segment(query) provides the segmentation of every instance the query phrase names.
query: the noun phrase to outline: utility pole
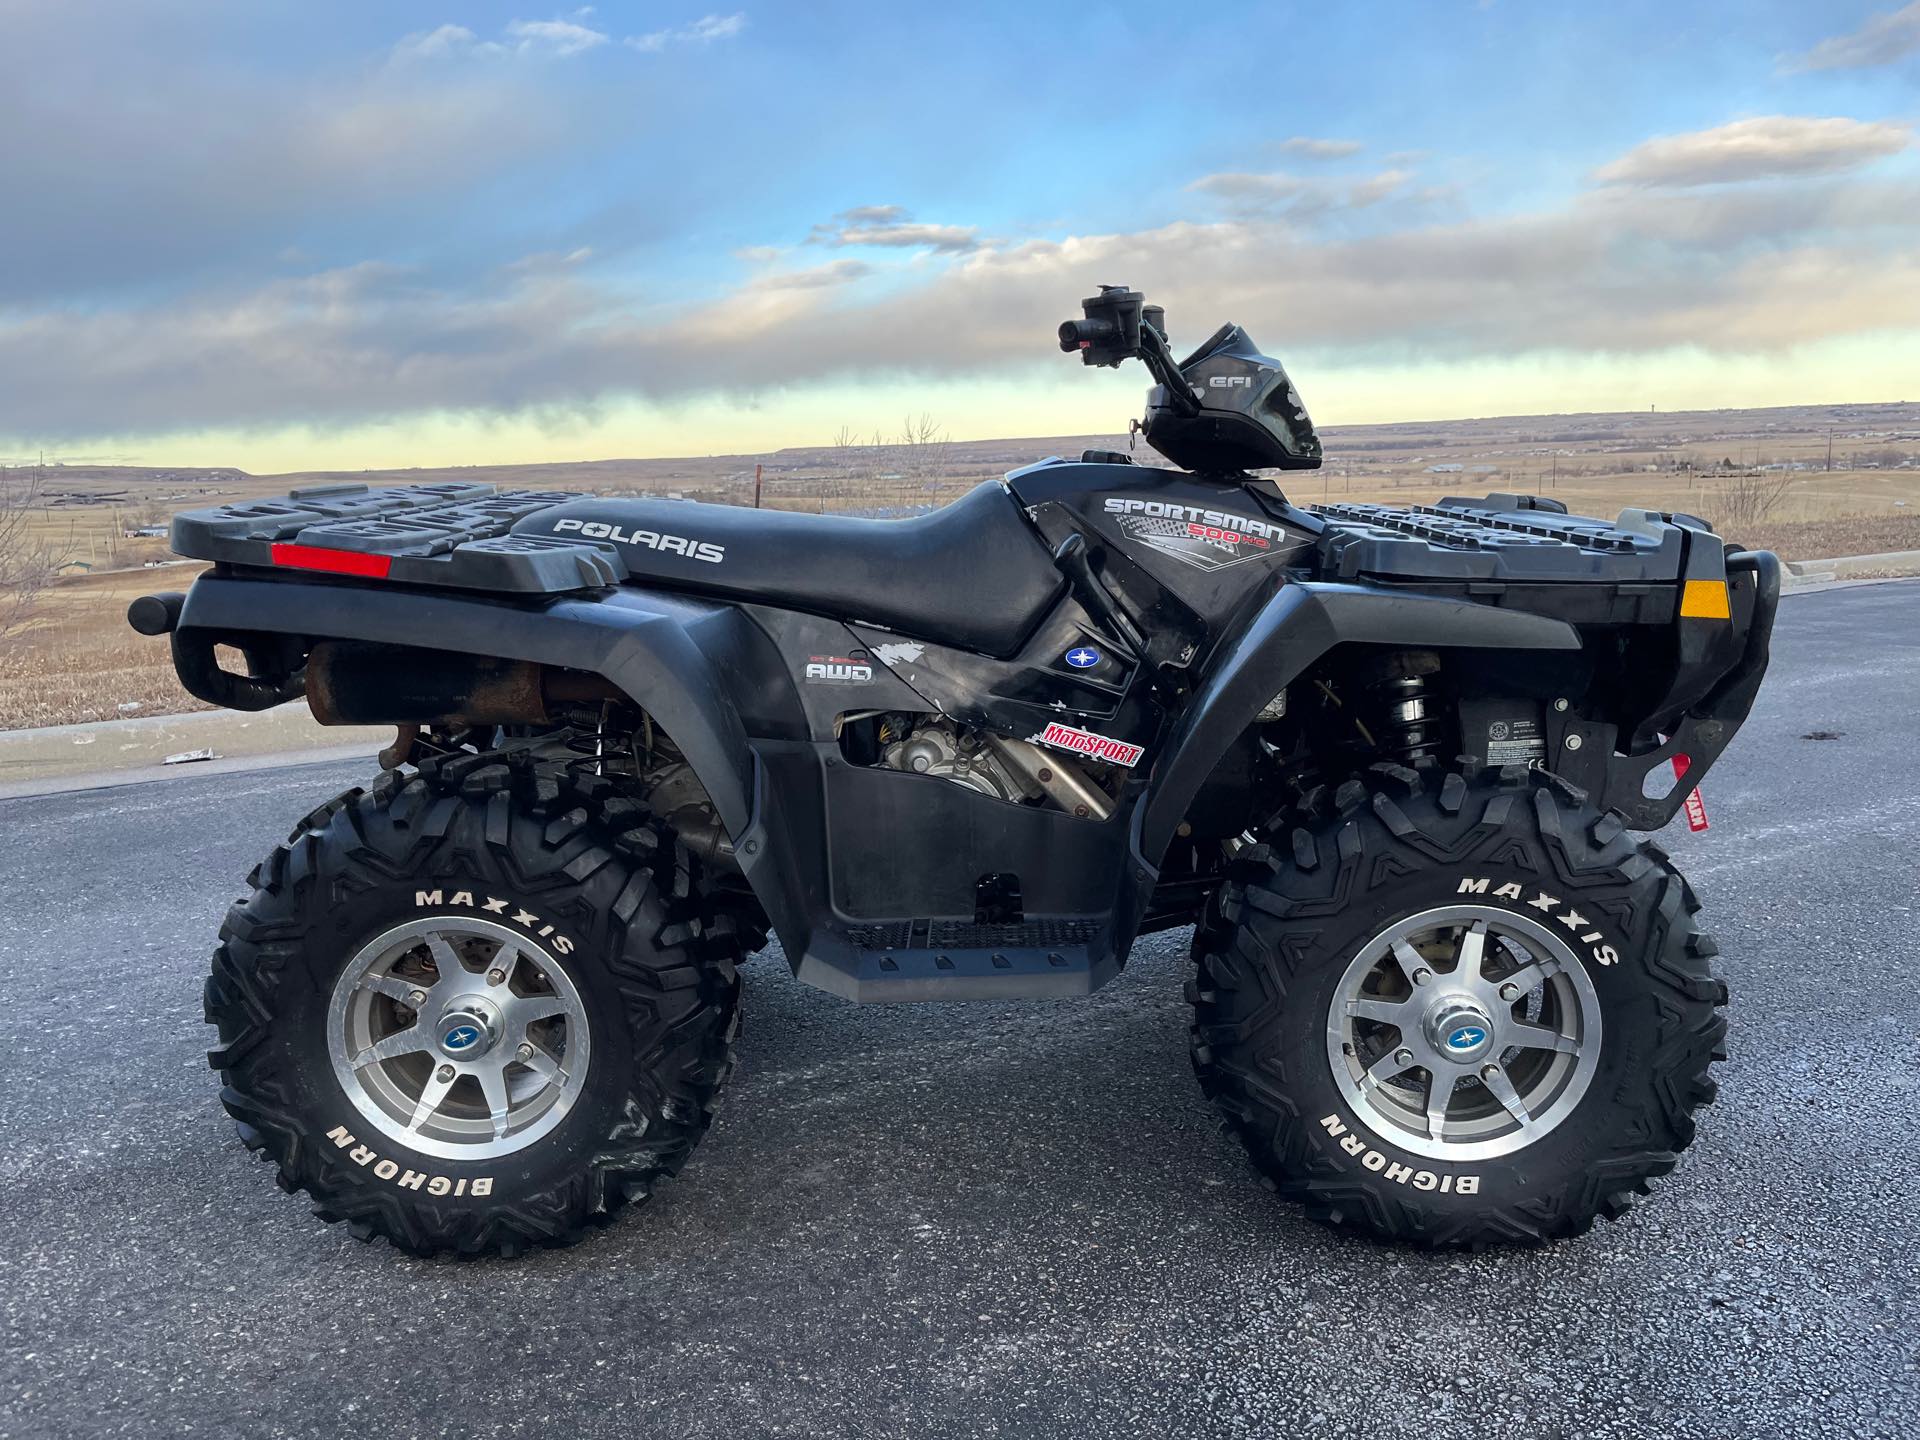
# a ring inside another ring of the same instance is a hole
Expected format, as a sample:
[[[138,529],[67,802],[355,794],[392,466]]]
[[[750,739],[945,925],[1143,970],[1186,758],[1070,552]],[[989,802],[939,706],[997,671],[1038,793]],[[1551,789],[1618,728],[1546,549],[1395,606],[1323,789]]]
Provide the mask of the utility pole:
[[[1829,426],[1827,440],[1826,471],[1830,473],[1833,468],[1833,427]]]
[[[759,509],[762,505],[762,485],[763,463],[756,463],[754,487],[754,508]]]

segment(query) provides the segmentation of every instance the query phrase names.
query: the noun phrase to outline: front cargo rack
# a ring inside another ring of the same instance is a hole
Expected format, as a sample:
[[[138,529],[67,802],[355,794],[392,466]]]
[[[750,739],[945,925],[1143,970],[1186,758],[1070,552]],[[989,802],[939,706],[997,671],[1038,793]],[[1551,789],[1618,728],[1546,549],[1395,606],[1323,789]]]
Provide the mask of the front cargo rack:
[[[413,584],[525,594],[558,593],[611,586],[627,578],[626,566],[614,549],[589,540],[509,533],[518,520],[565,501],[590,497],[583,491],[498,490],[485,483],[451,482],[376,489],[358,483],[299,488],[286,495],[179,513],[172,523],[171,546],[178,555],[233,565],[294,568]]]
[[[1320,538],[1324,579],[1355,581],[1471,597],[1492,603],[1533,608],[1577,622],[1663,621],[1672,617],[1689,544],[1697,535],[1711,538],[1708,525],[1693,517],[1627,509],[1614,522],[1571,515],[1556,501],[1534,496],[1493,494],[1480,498],[1447,497],[1434,504],[1403,506],[1349,502],[1312,507],[1327,524]]]

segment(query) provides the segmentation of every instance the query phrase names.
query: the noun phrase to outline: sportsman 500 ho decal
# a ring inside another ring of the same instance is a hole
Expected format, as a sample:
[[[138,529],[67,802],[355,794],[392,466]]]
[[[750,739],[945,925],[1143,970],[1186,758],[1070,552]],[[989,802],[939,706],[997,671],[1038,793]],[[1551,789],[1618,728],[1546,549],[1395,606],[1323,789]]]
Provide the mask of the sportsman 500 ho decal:
[[[1120,529],[1129,539],[1207,572],[1282,553],[1294,537],[1281,525],[1223,511],[1173,503],[1125,497],[1108,497],[1103,504],[1107,513],[1117,516]]]

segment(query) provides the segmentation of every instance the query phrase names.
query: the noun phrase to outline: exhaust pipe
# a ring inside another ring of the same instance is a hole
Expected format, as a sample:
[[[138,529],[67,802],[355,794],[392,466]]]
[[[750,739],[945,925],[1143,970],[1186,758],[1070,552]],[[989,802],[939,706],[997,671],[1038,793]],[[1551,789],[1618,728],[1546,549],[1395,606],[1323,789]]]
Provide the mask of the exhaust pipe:
[[[429,649],[329,640],[315,643],[307,659],[304,691],[314,718],[324,725],[537,725],[550,723],[553,710],[566,704],[624,698],[618,688],[600,676],[523,661]]]

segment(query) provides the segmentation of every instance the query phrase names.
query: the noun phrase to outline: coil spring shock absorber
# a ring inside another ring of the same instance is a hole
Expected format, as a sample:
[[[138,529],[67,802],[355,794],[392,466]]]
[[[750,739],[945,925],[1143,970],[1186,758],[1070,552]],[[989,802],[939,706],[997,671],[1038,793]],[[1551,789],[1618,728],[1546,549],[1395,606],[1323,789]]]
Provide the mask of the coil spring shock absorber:
[[[1440,739],[1437,727],[1429,718],[1426,676],[1419,674],[1404,674],[1377,681],[1366,689],[1377,727],[1376,738],[1382,752],[1410,765],[1433,756]]]

